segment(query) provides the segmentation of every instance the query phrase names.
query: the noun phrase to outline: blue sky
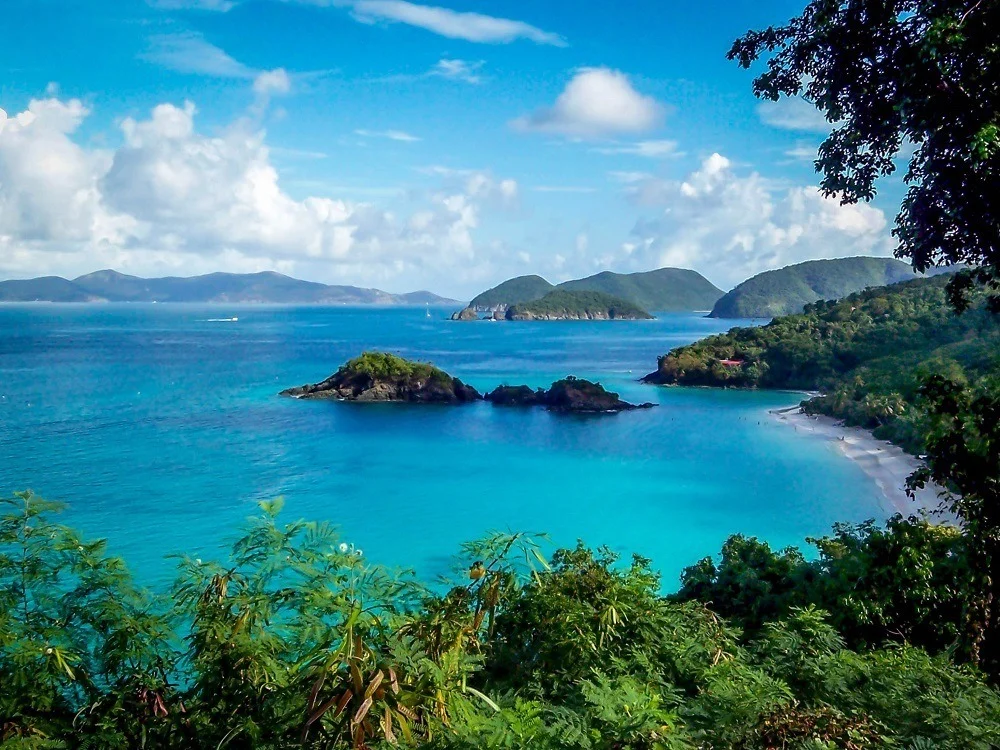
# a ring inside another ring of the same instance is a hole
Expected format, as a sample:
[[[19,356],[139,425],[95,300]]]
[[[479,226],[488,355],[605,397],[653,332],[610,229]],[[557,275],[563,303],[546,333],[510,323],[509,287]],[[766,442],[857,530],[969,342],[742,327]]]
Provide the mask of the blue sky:
[[[811,159],[827,125],[801,100],[762,106],[751,94],[751,75],[724,58],[733,39],[748,29],[785,21],[801,8],[797,2],[713,2],[690,4],[635,0],[622,4],[553,0],[537,3],[449,1],[446,5],[382,0],[5,0],[0,68],[0,278],[53,274],[70,276],[105,267],[146,275],[275,269],[305,278],[403,291],[422,287],[462,298],[514,274],[539,273],[554,281],[603,270],[636,271],[667,265],[695,268],[724,289],[761,270],[818,257],[891,253],[889,230],[902,191],[898,180],[888,181],[878,204],[846,207],[818,195]]]

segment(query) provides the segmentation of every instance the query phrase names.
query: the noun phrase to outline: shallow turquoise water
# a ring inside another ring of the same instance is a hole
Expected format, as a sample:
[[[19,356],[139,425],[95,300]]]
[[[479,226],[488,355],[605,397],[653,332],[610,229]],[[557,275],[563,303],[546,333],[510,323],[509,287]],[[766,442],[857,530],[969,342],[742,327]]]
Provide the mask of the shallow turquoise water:
[[[657,354],[733,325],[693,314],[667,315],[650,322],[451,323],[445,310],[402,309],[0,305],[0,493],[26,488],[71,504],[65,519],[93,536],[107,537],[146,582],[164,582],[174,571],[165,554],[184,551],[212,557],[261,499],[285,496],[287,518],[331,519],[371,559],[432,574],[442,571],[460,543],[492,529],[546,531],[558,545],[583,540],[651,557],[671,588],[681,567],[717,550],[731,532],[754,534],[782,546],[828,530],[833,522],[885,517],[879,491],[863,472],[824,442],[799,439],[792,430],[767,419],[766,410],[798,402],[797,394],[724,392],[642,386],[635,379],[654,368]],[[322,379],[346,359],[371,347],[431,361],[484,391],[502,382],[544,385],[566,374],[595,377],[630,400],[653,400],[659,408],[610,416],[578,417],[489,406],[429,407],[304,402],[276,397],[281,388]],[[235,314],[238,323],[209,322]]]

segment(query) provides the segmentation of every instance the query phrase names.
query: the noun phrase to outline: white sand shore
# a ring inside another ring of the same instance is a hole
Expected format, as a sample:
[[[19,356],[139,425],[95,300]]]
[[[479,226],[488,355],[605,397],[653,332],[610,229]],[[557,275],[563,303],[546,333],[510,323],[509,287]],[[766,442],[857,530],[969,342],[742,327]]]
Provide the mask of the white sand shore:
[[[874,480],[886,500],[885,510],[890,513],[901,513],[905,516],[915,514],[922,510],[929,512],[935,511],[939,506],[938,494],[941,489],[936,485],[929,485],[912,500],[905,493],[906,478],[922,464],[919,460],[891,443],[877,439],[869,432],[860,428],[848,427],[831,417],[805,415],[797,405],[787,409],[773,410],[769,413],[776,420],[793,428],[800,434],[833,442],[846,457],[856,462],[864,472]],[[935,515],[935,519],[946,520],[947,516]]]

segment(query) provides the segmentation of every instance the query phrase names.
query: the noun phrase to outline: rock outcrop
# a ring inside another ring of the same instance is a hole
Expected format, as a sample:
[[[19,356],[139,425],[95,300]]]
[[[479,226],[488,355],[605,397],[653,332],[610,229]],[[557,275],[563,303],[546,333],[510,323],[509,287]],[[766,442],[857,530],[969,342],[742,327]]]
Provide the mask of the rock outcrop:
[[[645,403],[638,405],[623,401],[617,393],[607,391],[601,384],[570,376],[556,382],[547,390],[540,389],[534,390],[527,386],[501,386],[486,395],[485,399],[498,406],[541,406],[552,411],[582,413],[610,413],[643,408],[651,408],[655,404]]]
[[[476,321],[480,319],[476,310],[470,306],[463,309],[452,314],[451,320],[462,321]]]
[[[481,400],[482,396],[477,390],[432,365],[409,361],[391,354],[376,352],[367,352],[343,364],[335,374],[321,382],[285,390],[281,395],[305,399],[330,399],[361,402],[389,402],[459,404]]]

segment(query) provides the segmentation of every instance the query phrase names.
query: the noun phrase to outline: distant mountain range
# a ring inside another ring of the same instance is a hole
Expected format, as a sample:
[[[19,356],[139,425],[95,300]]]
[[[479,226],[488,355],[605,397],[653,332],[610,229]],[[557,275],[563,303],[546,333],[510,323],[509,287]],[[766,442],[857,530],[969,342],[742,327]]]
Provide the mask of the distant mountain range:
[[[538,275],[516,277],[480,294],[470,302],[469,307],[479,311],[506,308],[540,299],[555,290],[599,292],[625,301],[645,310],[659,312],[698,310],[709,310],[724,293],[697,272],[685,269],[663,268],[649,272],[622,274],[607,271],[585,278],[554,285]]]
[[[810,261],[759,274],[745,281],[720,298],[713,307],[710,317],[721,318],[767,318],[800,313],[806,305],[821,300],[836,300],[871,287],[879,287],[913,279],[919,276],[908,264],[894,258],[851,257],[838,259]],[[954,268],[931,269],[928,275],[952,272]]]
[[[44,277],[27,280],[0,281],[0,301],[15,302],[143,302],[320,304],[378,304],[401,305],[454,304],[458,302],[424,291],[402,294],[393,294],[376,289],[324,284],[299,280],[273,272],[246,274],[216,273],[192,277],[171,277],[146,279],[106,269],[70,280],[59,277]]]

